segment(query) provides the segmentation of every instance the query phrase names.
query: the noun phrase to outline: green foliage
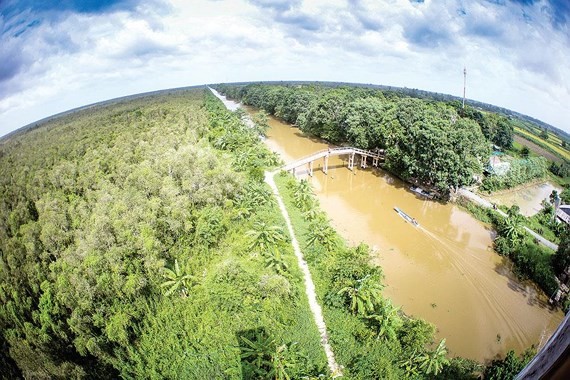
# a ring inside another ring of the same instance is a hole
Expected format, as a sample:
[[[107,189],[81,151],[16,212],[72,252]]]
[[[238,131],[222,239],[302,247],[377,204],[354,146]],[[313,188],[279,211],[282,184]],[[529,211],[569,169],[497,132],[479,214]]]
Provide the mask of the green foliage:
[[[565,162],[560,163],[552,162],[549,167],[549,171],[555,175],[561,178],[566,178],[570,177],[570,163],[569,163],[565,161]]]
[[[167,296],[177,293],[181,294],[182,296],[187,297],[190,289],[195,281],[195,277],[189,274],[185,274],[181,269],[176,258],[174,266],[174,270],[164,267],[163,272],[164,272],[163,276],[165,277],[166,281],[159,286],[166,288],[164,295]]]
[[[442,339],[435,350],[430,352],[425,353],[420,356],[418,360],[420,364],[419,366],[422,371],[427,375],[438,375],[442,370],[445,366],[449,364],[449,361],[446,356],[447,354],[447,350],[445,346],[445,339]]]
[[[511,188],[528,182],[535,179],[545,177],[547,173],[547,160],[543,157],[529,157],[529,158],[517,160],[512,160],[509,171],[503,175],[491,175],[486,177],[481,185],[481,189],[487,191],[493,191],[507,188]]]
[[[269,116],[266,111],[261,111],[259,112],[253,116],[252,120],[255,128],[255,130],[258,134],[262,136],[266,136],[266,133],[269,128],[268,119],[269,121]]]
[[[519,277],[524,279],[528,278],[531,279],[548,294],[552,294],[557,288],[551,252],[529,238],[522,230],[522,223],[524,218],[518,212],[518,206],[513,206],[508,212],[508,218],[495,218],[493,222],[498,235],[495,239],[494,244],[496,252],[509,258],[513,261],[514,267],[514,271]]]
[[[285,240],[284,232],[282,227],[274,225],[269,225],[264,222],[256,221],[253,226],[253,229],[247,231],[246,235],[250,237],[251,241],[249,248],[253,250],[261,251],[262,252],[267,251],[270,247],[274,247]]]
[[[270,376],[318,376],[327,362],[303,290],[302,276],[290,247],[284,244],[283,222],[267,186],[262,183],[263,170],[276,164],[275,155],[267,151],[255,132],[208,93],[197,90],[140,98],[74,113],[4,141],[0,147],[0,333],[2,368],[29,378],[242,378],[238,332],[263,327],[275,344],[275,372]],[[261,244],[268,248],[256,257],[248,255],[252,241],[247,231],[259,229],[260,224],[271,227],[270,241]]]
[[[477,122],[468,117],[461,117],[455,108],[440,102],[434,102],[397,96],[390,96],[378,90],[344,87],[333,88],[317,86],[281,86],[253,84],[245,86],[218,86],[218,90],[245,103],[262,109],[298,126],[303,132],[337,143],[345,142],[364,149],[386,148],[385,167],[404,179],[423,183],[425,187],[432,188],[445,195],[450,189],[472,183],[474,174],[482,173],[483,165],[490,153],[490,145]],[[512,126],[503,118],[484,118],[487,126],[492,124],[493,134],[487,137],[503,146],[509,146],[512,141]]]
[[[427,346],[432,343],[433,338],[435,331],[435,326],[421,319],[415,319],[405,318],[401,329],[399,332],[399,339],[404,349],[408,352],[420,352]]]
[[[493,360],[489,367],[486,368],[483,375],[483,379],[488,380],[513,380],[517,375],[531,359],[535,354],[534,350],[528,350],[519,356],[517,357],[513,350],[509,351],[504,359]]]
[[[475,361],[463,358],[457,357],[451,359],[448,365],[444,367],[440,373],[433,378],[440,380],[476,380],[480,379],[480,375],[484,367],[479,363]]]
[[[381,302],[381,293],[382,287],[379,282],[379,278],[368,275],[361,279],[354,280],[351,284],[340,289],[338,293],[340,295],[344,295],[352,313],[366,316],[369,313],[375,310],[376,306]]]
[[[561,192],[560,197],[562,201],[562,204],[570,204],[570,188],[566,188]]]
[[[570,266],[570,234],[567,228],[563,235],[557,251],[553,258],[553,266],[555,274],[558,276],[562,275]]]

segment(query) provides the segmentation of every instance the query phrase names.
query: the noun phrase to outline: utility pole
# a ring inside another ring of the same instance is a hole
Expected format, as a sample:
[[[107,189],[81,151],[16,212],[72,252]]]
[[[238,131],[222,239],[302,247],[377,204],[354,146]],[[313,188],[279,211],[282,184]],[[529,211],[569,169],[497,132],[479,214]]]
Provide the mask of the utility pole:
[[[463,70],[464,76],[464,81],[463,102],[462,107],[464,110],[465,105],[466,87],[466,77],[467,73],[465,65],[464,68],[464,72]]]

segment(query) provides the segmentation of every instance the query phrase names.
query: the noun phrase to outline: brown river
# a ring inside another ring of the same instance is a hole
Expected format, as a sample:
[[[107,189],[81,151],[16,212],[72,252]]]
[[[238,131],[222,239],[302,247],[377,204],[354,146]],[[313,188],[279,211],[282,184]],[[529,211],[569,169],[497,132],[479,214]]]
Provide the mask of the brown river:
[[[314,163],[314,175],[310,180],[322,207],[327,213],[333,225],[346,240],[354,244],[364,242],[375,250],[373,260],[383,267],[385,288],[384,294],[408,314],[422,318],[436,325],[438,338],[445,338],[450,354],[482,361],[504,354],[511,349],[520,352],[532,345],[544,344],[562,319],[563,313],[548,308],[547,297],[530,284],[518,281],[512,274],[508,263],[492,250],[493,231],[456,206],[427,200],[408,190],[409,186],[382,170],[373,168],[348,170],[345,157],[330,158],[328,176],[319,171],[320,161]],[[328,147],[325,142],[304,136],[301,131],[274,118],[270,118],[266,144],[288,163]],[[421,226],[416,227],[407,222],[393,210],[398,207],[416,219]],[[304,176],[303,170],[297,170],[297,175]]]

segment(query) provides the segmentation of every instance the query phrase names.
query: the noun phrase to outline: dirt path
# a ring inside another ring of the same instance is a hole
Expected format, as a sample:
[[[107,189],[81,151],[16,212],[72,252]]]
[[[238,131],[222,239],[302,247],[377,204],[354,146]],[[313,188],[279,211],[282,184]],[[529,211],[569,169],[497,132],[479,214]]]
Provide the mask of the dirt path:
[[[332,374],[333,378],[342,376],[342,370],[335,360],[334,354],[328,340],[328,336],[323,316],[321,307],[318,302],[316,297],[315,288],[307,262],[305,260],[297,240],[287,211],[274,180],[275,172],[265,172],[265,181],[271,188],[275,196],[283,217],[286,222],[287,228],[291,237],[291,241],[299,266],[302,271],[304,279],[305,290],[308,300],[310,309],[312,313],[321,337],[321,344],[325,352],[327,359],[329,368]]]
[[[328,340],[328,335],[321,307],[317,300],[314,283],[307,263],[305,260],[295,235],[289,216],[274,180],[275,172],[265,172],[265,181],[271,188],[275,196],[283,217],[286,222],[287,228],[291,237],[291,242],[300,268],[303,274],[306,295],[308,299],[310,309],[320,334],[321,338],[321,344],[326,354],[328,365],[333,378],[342,377],[342,369],[337,363],[335,359],[334,354]],[[237,102],[229,101],[213,89],[209,88],[214,95],[219,98],[228,109],[232,111],[236,110],[240,106]],[[244,121],[251,126],[252,120],[248,118]]]

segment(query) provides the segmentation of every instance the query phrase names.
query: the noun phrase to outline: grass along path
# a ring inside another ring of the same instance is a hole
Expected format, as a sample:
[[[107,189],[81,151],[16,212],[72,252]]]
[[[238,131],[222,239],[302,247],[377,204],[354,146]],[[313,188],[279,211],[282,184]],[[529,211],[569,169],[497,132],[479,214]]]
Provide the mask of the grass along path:
[[[321,344],[326,354],[328,365],[333,377],[338,377],[342,376],[342,372],[341,368],[337,363],[328,338],[327,330],[322,311],[322,309],[317,300],[315,288],[309,268],[301,250],[293,229],[291,221],[284,203],[274,180],[274,176],[277,172],[265,172],[265,181],[271,188],[275,196],[281,212],[287,226],[288,231],[291,237],[291,242],[300,268],[303,274],[305,286],[305,292],[307,296],[311,312],[313,316],[321,337]]]

